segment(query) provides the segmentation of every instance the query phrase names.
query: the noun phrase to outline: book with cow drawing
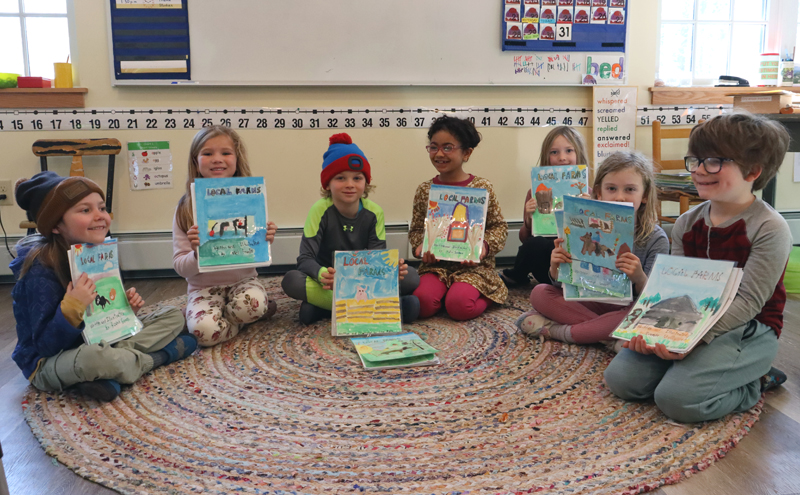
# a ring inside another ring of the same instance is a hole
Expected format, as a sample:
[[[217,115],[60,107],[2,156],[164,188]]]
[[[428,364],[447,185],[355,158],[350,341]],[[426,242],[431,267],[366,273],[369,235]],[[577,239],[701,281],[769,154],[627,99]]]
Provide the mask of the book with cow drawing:
[[[103,341],[110,344],[131,336],[141,330],[142,326],[129,303],[120,276],[117,240],[108,238],[101,244],[73,244],[68,252],[69,263],[73,284],[84,272],[94,282],[97,294],[94,301],[87,307],[84,317],[85,327],[82,334],[86,344],[94,344]]]
[[[240,268],[267,266],[271,264],[271,245],[266,239],[268,217],[267,212],[266,189],[263,177],[233,177],[231,178],[197,178],[191,186],[194,220],[199,229],[200,246],[197,251],[199,269],[200,273]]]
[[[414,333],[409,332],[396,335],[370,337],[350,338],[365,369],[372,370],[400,368],[418,366],[424,366],[440,364],[440,359],[435,355],[439,351],[428,344]]]
[[[586,165],[569,165],[567,166],[544,166],[532,168],[531,173],[532,186],[531,193],[537,204],[537,208],[532,212],[531,234],[537,236],[557,236],[557,229],[554,212],[563,209],[563,198],[568,195],[577,196],[587,192],[588,174]]]
[[[612,334],[614,338],[629,340],[637,335],[642,335],[649,346],[662,342],[670,352],[688,353],[723,315],[735,297],[742,277],[742,270],[731,261],[704,259],[658,254],[646,284],[632,310]]]
[[[630,302],[632,291],[631,283],[627,275],[616,269],[616,260],[619,255],[632,251],[634,240],[634,224],[635,214],[633,205],[629,203],[609,202],[566,196],[564,200],[563,221],[563,247],[571,254],[572,263],[562,263],[559,268],[558,278],[560,282],[574,285],[584,290],[588,290]]]
[[[483,245],[489,197],[487,189],[432,184],[430,189],[429,204],[426,215],[423,248],[424,252],[430,252],[439,260],[480,262]]]
[[[384,335],[402,332],[399,293],[399,254],[397,249],[387,250],[340,251],[334,253],[334,269],[332,335],[336,336],[365,335]]]

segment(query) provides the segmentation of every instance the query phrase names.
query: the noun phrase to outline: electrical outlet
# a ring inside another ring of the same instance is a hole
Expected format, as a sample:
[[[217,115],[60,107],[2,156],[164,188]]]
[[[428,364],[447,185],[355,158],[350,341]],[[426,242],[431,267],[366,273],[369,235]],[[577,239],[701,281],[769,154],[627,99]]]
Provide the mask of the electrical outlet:
[[[0,205],[13,205],[14,201],[12,189],[12,180],[0,180],[0,195],[6,195],[5,199],[0,200]]]

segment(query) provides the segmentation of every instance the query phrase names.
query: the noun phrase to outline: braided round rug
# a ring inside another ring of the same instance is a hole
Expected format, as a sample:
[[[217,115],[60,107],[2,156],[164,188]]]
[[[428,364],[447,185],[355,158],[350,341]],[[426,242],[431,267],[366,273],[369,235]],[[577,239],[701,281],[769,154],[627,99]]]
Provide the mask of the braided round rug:
[[[278,278],[265,279],[279,310],[273,318],[249,326],[233,341],[197,352],[191,358],[150,372],[111,403],[103,404],[71,394],[41,393],[30,387],[23,404],[29,425],[46,452],[81,476],[126,494],[183,493],[331,494],[353,492],[405,494],[605,493],[640,493],[677,481],[709,466],[737,444],[759,417],[762,402],[748,412],[701,424],[682,425],[671,422],[651,403],[627,403],[614,397],[602,384],[602,373],[612,356],[601,348],[534,340],[514,331],[514,320],[529,305],[525,291],[512,291],[510,306],[493,309],[474,321],[457,323],[446,317],[436,317],[407,326],[440,351],[440,366],[365,372],[348,338],[331,338],[329,321],[304,328],[297,320],[298,303],[282,294]],[[164,303],[182,304],[186,297]]]

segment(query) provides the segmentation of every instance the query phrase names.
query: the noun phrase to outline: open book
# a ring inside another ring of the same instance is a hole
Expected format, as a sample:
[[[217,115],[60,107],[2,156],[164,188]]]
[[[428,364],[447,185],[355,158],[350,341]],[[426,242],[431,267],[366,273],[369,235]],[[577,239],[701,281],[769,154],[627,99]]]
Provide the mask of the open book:
[[[397,249],[387,250],[336,251],[334,255],[334,268],[332,336],[365,335],[382,335],[402,332],[399,296],[399,254]]]
[[[426,343],[417,335],[409,332],[397,335],[375,337],[351,338],[365,369],[386,369],[440,364],[440,359],[435,355],[439,351]]]
[[[110,344],[131,336],[140,331],[143,326],[136,316],[128,301],[120,276],[117,243],[116,239],[107,238],[103,244],[78,244],[71,246],[68,256],[73,283],[85,272],[95,284],[97,294],[93,303],[87,307],[84,317],[85,327],[83,333],[84,340],[88,345],[104,341]]]
[[[430,189],[429,204],[425,221],[425,232],[423,244],[423,252],[431,252],[438,260],[463,261],[472,261],[479,262],[483,246],[489,195],[487,189],[439,185],[433,184]]]
[[[643,335],[649,346],[661,342],[671,352],[688,353],[722,316],[735,298],[742,276],[742,270],[731,261],[715,260],[658,254],[646,285],[629,314],[611,335],[617,339],[628,340],[637,335]]]
[[[266,190],[263,177],[234,177],[230,178],[197,178],[191,186],[194,219],[199,228],[200,245],[197,252],[200,272],[220,271],[236,268],[267,266],[271,263],[271,252],[270,243],[266,241],[267,220]]]
[[[566,166],[544,166],[532,168],[531,173],[532,186],[531,193],[537,204],[537,208],[532,215],[532,236],[557,236],[557,229],[554,212],[563,209],[563,198],[568,195],[577,196],[587,192],[588,175],[586,165],[568,165]]]

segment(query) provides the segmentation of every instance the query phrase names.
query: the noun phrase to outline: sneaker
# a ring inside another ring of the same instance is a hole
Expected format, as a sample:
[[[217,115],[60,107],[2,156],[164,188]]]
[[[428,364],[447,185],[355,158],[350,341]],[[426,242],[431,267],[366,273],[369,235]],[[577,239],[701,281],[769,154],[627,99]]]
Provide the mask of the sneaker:
[[[420,303],[418,297],[413,295],[409,295],[405,296],[401,296],[400,299],[401,316],[402,322],[406,324],[414,322],[419,317],[420,309]]]
[[[331,317],[331,311],[320,308],[308,302],[303,301],[301,304],[299,314],[299,321],[305,325],[310,325],[320,320]]]
[[[538,337],[540,334],[547,338],[549,328],[553,323],[552,321],[544,317],[534,310],[532,310],[522,314],[516,321],[516,325],[518,329],[530,337]]]
[[[100,379],[98,380],[84,382],[77,384],[73,387],[78,393],[102,402],[109,402],[115,399],[119,394],[121,390],[120,384],[116,380],[108,379]]]
[[[780,370],[772,366],[768,373],[760,378],[761,386],[761,394],[767,391],[775,388],[783,384],[787,379],[786,374]]]
[[[181,334],[163,348],[160,350],[167,354],[168,358],[162,365],[166,365],[184,359],[192,354],[196,350],[198,345],[196,336],[190,334]]]

